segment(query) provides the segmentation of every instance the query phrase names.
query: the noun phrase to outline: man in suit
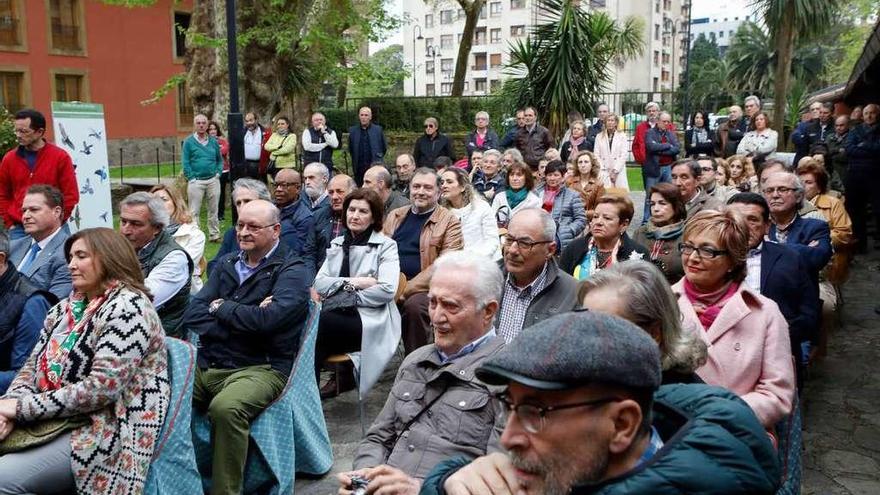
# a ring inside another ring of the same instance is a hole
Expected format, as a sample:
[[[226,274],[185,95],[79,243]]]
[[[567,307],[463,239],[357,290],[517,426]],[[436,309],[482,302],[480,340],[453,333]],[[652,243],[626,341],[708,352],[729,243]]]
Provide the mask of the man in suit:
[[[359,124],[350,127],[348,131],[349,137],[349,154],[352,162],[356,183],[359,187],[363,182],[363,176],[368,168],[377,162],[383,162],[387,149],[387,142],[382,127],[372,123],[372,110],[368,107],[362,107],[359,111]]]
[[[63,222],[63,196],[59,189],[45,184],[38,184],[28,188],[22,204],[22,222],[26,237],[12,241],[10,248],[10,261],[22,274],[30,278],[37,288],[50,292],[59,299],[68,297],[72,289],[71,277],[63,250],[64,244],[70,234]]]
[[[770,217],[770,209],[765,199],[757,193],[746,192],[736,194],[729,200],[728,205],[744,217],[749,228],[749,250],[747,260],[747,275],[745,281],[747,285],[775,302],[788,323],[790,335],[791,347],[796,358],[798,382],[799,388],[802,383],[803,375],[803,361],[801,353],[797,352],[803,342],[810,340],[818,328],[819,312],[818,287],[814,285],[802,260],[791,247],[764,239],[771,226]]]
[[[671,116],[668,112],[661,112],[654,127],[646,131],[644,144],[645,150],[645,157],[642,169],[645,190],[649,190],[655,184],[661,182],[671,182],[671,166],[679,153],[680,145],[677,139]],[[645,223],[650,217],[649,195],[646,195],[643,220]]]

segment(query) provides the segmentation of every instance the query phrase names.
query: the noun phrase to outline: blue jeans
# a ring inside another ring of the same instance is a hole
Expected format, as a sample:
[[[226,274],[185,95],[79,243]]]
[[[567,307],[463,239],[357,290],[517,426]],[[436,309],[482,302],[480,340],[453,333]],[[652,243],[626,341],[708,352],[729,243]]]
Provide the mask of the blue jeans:
[[[671,165],[660,166],[660,176],[646,176],[643,167],[642,172],[645,194],[644,213],[642,222],[643,226],[647,222],[651,215],[650,210],[650,188],[658,183],[667,182],[667,183],[671,182]]]

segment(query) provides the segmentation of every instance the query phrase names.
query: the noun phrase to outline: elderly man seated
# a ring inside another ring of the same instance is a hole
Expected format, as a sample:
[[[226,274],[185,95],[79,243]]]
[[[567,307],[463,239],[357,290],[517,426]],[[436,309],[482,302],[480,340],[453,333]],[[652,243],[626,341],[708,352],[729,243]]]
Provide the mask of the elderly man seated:
[[[198,364],[193,389],[193,406],[205,411],[212,423],[212,494],[240,494],[248,449],[250,422],[281,394],[299,349],[300,335],[307,317],[311,274],[300,257],[292,255],[288,245],[279,241],[281,232],[279,210],[266,200],[254,200],[239,208],[236,229],[241,252],[227,255],[219,261],[206,284],[189,305],[184,315],[184,327],[199,335]]]
[[[135,192],[124,198],[120,204],[120,231],[134,248],[140,262],[145,285],[150,291],[154,305],[167,335],[175,337],[184,336],[184,331],[180,324],[184,311],[189,303],[191,282],[194,264],[186,252],[171,236],[165,229],[170,223],[170,218],[162,199],[145,192]]]
[[[434,264],[428,292],[431,322],[434,332],[434,343],[415,350],[402,363],[385,406],[359,447],[354,462],[355,471],[338,475],[342,493],[349,493],[353,475],[369,480],[368,493],[417,493],[422,479],[437,463],[452,455],[472,459],[496,450],[500,428],[498,403],[490,398],[490,388],[474,377],[474,370],[486,359],[496,354],[505,342],[494,332],[493,321],[499,305],[502,277],[497,267],[478,255],[462,252],[453,252],[441,256]]]
[[[576,312],[558,315],[528,329],[476,370],[479,379],[508,388],[499,398],[504,405],[506,426],[500,440],[506,453],[493,453],[469,463],[464,457],[440,463],[424,481],[422,495],[507,494],[662,494],[681,493],[722,494],[773,494],[781,481],[776,451],[752,410],[728,390],[701,384],[674,384],[661,387],[660,351],[651,337],[633,324],[617,317],[595,312]]]

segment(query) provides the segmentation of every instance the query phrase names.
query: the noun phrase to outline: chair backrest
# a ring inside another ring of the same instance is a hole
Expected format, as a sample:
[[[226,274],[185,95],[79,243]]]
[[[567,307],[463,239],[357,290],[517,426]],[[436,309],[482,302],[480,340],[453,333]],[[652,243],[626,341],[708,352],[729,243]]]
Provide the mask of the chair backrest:
[[[405,275],[402,271],[399,275],[399,281],[397,290],[394,296],[394,301],[399,301],[403,299],[403,295],[407,285],[407,280]]]

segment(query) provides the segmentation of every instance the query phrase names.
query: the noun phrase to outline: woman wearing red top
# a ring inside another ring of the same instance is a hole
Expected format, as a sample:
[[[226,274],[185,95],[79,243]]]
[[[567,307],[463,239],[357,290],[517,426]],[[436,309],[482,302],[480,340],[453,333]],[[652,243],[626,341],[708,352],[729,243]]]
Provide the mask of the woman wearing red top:
[[[208,134],[216,139],[220,147],[223,164],[223,170],[220,179],[220,193],[218,209],[218,220],[223,221],[225,216],[226,196],[226,189],[229,182],[229,172],[230,168],[229,163],[229,143],[223,136],[222,132],[218,123],[214,121],[210,121],[208,128]]]

